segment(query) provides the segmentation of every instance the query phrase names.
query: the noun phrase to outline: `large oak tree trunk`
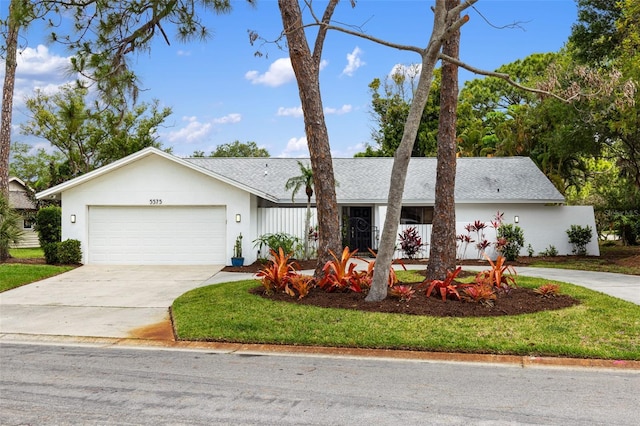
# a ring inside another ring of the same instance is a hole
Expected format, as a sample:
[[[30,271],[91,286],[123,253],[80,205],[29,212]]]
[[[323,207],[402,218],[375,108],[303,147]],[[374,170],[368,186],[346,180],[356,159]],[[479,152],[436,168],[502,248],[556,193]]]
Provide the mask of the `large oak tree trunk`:
[[[320,27],[313,52],[309,48],[304,29],[301,10],[297,0],[278,0],[284,29],[287,39],[290,59],[298,84],[313,175],[317,206],[319,238],[318,247],[318,261],[314,276],[320,277],[325,263],[331,259],[329,249],[338,255],[341,251],[341,243],[339,222],[340,218],[336,199],[334,174],[328,134],[325,121],[319,81],[321,53],[326,31],[325,27]],[[322,20],[328,22],[339,0],[330,0]]]
[[[456,225],[455,210],[456,145],[456,122],[458,91],[458,66],[444,61],[442,68],[442,79],[440,101],[440,112],[437,145],[437,169],[435,201],[429,261],[426,276],[427,280],[442,279],[446,278],[447,270],[455,270],[456,262],[456,250],[455,229]],[[459,57],[460,31],[456,31],[443,43],[443,53],[454,58]],[[446,7],[449,11],[459,5],[460,0],[446,0]]]
[[[17,45],[19,26],[16,20],[15,11],[15,0],[12,0],[9,6],[8,23],[7,27],[6,46],[5,73],[2,97],[2,103],[0,133],[0,194],[8,197],[9,191],[8,187],[9,173],[9,157],[11,145],[11,130],[13,101],[15,78],[17,63],[16,57],[17,53]]]
[[[437,5],[435,9],[434,24],[428,47],[421,53],[422,68],[416,92],[413,99],[405,125],[402,139],[396,151],[392,168],[387,206],[387,210],[374,272],[372,284],[366,299],[368,301],[378,301],[386,298],[389,269],[391,266],[395,245],[397,230],[400,219],[403,195],[407,171],[423,111],[427,102],[435,66],[442,43],[443,36],[450,23],[447,19],[445,10]]]

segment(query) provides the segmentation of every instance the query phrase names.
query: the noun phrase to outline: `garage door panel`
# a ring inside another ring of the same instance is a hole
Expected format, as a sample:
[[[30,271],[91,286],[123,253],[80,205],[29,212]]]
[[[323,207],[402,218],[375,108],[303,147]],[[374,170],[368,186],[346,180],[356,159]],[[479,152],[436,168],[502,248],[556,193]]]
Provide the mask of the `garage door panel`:
[[[224,207],[161,206],[147,207],[121,207],[93,206],[89,208],[89,263],[121,264],[226,264],[226,211]]]

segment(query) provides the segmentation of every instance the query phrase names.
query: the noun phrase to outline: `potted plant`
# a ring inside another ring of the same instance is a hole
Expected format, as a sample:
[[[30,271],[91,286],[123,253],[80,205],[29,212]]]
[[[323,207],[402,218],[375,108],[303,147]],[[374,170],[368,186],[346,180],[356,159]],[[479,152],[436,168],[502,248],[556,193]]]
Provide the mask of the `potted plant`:
[[[242,255],[242,234],[240,233],[235,242],[233,252],[233,257],[231,258],[232,266],[243,266],[244,262],[244,259]]]

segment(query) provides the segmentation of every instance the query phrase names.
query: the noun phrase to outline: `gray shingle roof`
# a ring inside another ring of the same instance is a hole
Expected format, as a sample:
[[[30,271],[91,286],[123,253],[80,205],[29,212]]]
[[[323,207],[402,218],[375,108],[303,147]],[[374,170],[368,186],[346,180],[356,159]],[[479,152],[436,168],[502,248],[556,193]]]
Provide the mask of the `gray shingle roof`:
[[[9,182],[9,202],[12,207],[17,210],[36,210],[36,206],[34,201],[29,197],[29,190],[22,180],[18,178],[14,177],[10,177]]]
[[[484,158],[459,158],[457,162],[455,199],[459,203],[487,202],[564,203],[564,198],[529,157],[510,157]],[[309,159],[282,158],[187,158],[186,161],[252,188],[257,192],[268,194],[283,203],[291,202],[291,192],[284,189],[285,182],[292,177],[300,175],[298,161],[310,165]],[[339,203],[386,203],[389,189],[389,179],[394,158],[338,158],[333,160],[335,177],[338,183],[336,193]],[[435,195],[436,158],[412,158],[408,170],[404,196],[404,203],[433,204]],[[306,202],[306,196],[303,189],[296,197],[296,202]]]

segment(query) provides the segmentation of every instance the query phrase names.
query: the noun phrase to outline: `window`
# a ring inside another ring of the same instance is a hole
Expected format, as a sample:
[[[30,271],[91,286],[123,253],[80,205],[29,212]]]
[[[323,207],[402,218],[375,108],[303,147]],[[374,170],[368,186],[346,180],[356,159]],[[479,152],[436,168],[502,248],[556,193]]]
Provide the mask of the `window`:
[[[400,224],[432,224],[433,218],[433,206],[403,206],[401,210],[401,215]]]
[[[33,227],[33,222],[31,219],[25,218],[23,222],[23,229],[32,229]]]

